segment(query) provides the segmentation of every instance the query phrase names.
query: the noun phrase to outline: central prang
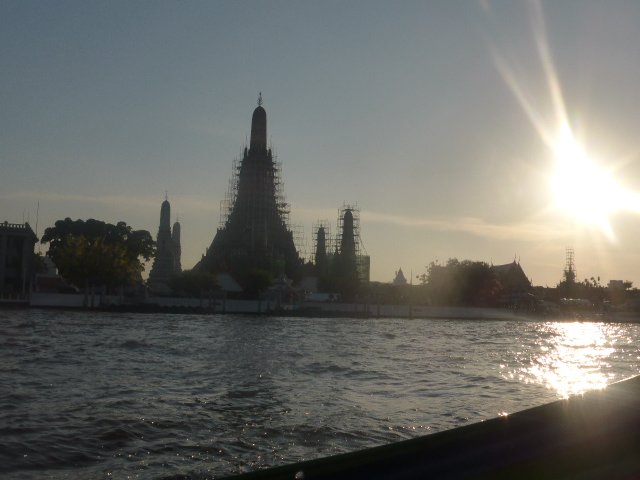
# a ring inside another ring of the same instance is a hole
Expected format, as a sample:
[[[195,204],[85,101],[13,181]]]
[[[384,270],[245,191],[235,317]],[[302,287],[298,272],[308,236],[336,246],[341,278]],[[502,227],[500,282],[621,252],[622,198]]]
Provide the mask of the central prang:
[[[249,148],[245,148],[235,181],[232,181],[231,203],[226,219],[217,232],[209,248],[195,269],[216,273],[227,273],[244,285],[255,272],[264,271],[274,277],[284,275],[292,279],[299,279],[302,263],[295,246],[292,233],[287,224],[288,210],[282,194],[279,166],[274,159],[271,149],[267,147],[267,118],[260,94],[257,108],[253,111]]]

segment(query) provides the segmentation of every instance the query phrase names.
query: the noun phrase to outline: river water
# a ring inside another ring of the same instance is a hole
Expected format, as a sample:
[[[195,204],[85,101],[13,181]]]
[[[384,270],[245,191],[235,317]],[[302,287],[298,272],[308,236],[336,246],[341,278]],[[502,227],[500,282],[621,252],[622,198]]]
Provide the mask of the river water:
[[[507,414],[611,383],[640,373],[640,325],[575,322],[304,318],[94,313],[35,310],[0,311],[0,478],[16,479],[137,478],[143,479],[218,478],[236,473],[380,445]]]

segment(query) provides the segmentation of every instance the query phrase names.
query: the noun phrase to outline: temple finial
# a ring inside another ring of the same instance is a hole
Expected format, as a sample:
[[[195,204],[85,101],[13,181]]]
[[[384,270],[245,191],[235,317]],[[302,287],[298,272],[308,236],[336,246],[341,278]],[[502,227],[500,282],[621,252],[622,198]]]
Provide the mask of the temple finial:
[[[267,123],[266,112],[262,106],[262,96],[260,91],[258,99],[258,105],[255,109],[252,116],[250,143],[250,149],[266,149],[267,145]]]

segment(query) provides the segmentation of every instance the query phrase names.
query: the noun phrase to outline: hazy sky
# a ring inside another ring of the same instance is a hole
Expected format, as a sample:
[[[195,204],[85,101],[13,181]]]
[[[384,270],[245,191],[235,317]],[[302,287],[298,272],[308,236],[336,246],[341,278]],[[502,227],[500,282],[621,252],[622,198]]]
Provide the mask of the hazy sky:
[[[567,246],[574,248],[578,278],[625,279],[640,287],[640,216],[635,208],[616,203],[607,212],[610,231],[579,220],[576,214],[558,207],[551,186],[556,158],[544,136],[558,132],[560,103],[586,154],[610,174],[632,204],[640,187],[640,2],[587,0],[519,1],[202,1],[0,1],[0,221],[36,223],[36,207],[39,200],[38,234],[63,217],[127,222],[130,226],[157,234],[161,201],[168,190],[173,220],[178,216],[182,226],[183,268],[192,268],[214,236],[234,160],[245,144],[259,91],[268,115],[268,135],[281,163],[292,223],[302,226],[311,250],[312,224],[323,218],[335,225],[339,208],[346,202],[360,207],[362,241],[371,258],[371,279],[390,282],[399,266],[407,273],[422,274],[428,262],[454,257],[502,264],[518,259],[534,284],[554,286],[561,278]],[[615,191],[593,182],[588,187],[595,208]],[[575,178],[560,180],[570,189],[583,182],[578,164]],[[560,88],[554,102],[554,74]]]

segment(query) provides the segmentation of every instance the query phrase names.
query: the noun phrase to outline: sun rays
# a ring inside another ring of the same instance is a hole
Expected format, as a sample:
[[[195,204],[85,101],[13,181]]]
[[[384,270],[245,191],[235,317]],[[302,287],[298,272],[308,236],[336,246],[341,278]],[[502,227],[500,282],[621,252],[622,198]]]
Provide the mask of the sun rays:
[[[544,80],[547,98],[541,101],[529,93],[502,55],[494,48],[493,54],[496,66],[547,148],[552,165],[548,173],[549,202],[546,208],[557,211],[579,225],[597,230],[611,242],[617,241],[611,222],[612,215],[622,211],[640,213],[640,194],[623,187],[615,177],[614,159],[599,159],[587,148],[588,144],[595,143],[599,139],[589,138],[590,143],[576,134],[569,117],[561,83],[557,73],[547,39],[547,34],[541,3],[536,1],[530,3],[535,45]],[[544,106],[550,106],[550,113],[544,110]]]

